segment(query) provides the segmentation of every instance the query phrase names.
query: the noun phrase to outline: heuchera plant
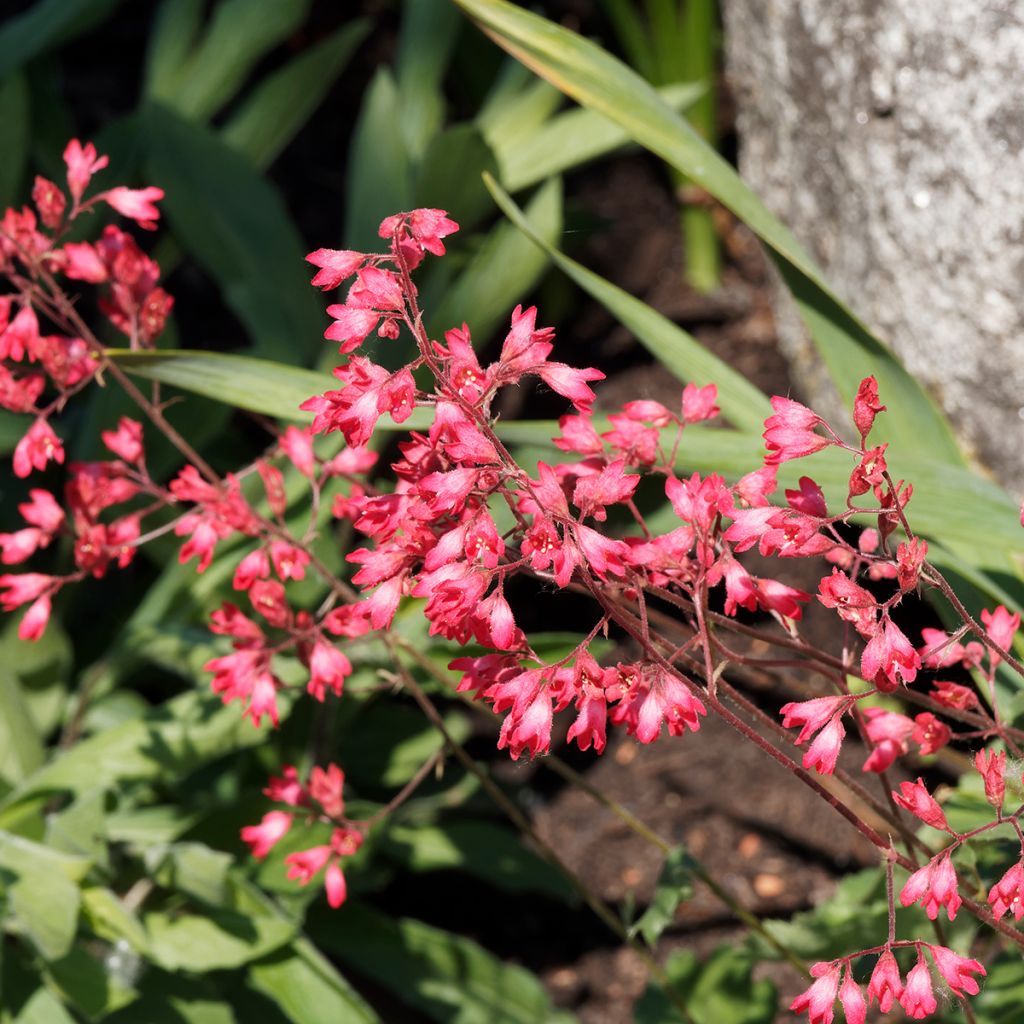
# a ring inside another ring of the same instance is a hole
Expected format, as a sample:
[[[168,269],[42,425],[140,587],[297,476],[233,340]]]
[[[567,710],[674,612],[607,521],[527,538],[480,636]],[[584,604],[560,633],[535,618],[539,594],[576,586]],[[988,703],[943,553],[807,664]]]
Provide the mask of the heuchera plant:
[[[64,574],[8,573],[0,576],[0,601],[7,612],[24,607],[19,636],[36,641],[45,631],[54,598],[64,586],[128,565],[141,544],[172,531],[184,540],[179,557],[204,572],[229,536],[249,541],[232,579],[247,608],[227,602],[210,617],[212,633],[230,638],[232,651],[209,661],[213,690],[258,726],[276,726],[284,683],[274,671],[274,655],[292,651],[307,671],[307,692],[317,701],[340,698],[352,669],[345,642],[377,631],[414,698],[426,699],[397,656],[404,642],[389,630],[402,599],[417,598],[431,632],[471,649],[451,662],[459,686],[503,717],[498,744],[516,758],[547,753],[555,714],[569,713],[568,740],[601,753],[612,725],[644,743],[697,731],[709,709],[811,787],[877,848],[888,870],[889,930],[885,943],[812,966],[813,984],[791,1004],[816,1024],[831,1022],[837,998],[851,1024],[863,1024],[870,1003],[920,1019],[936,1011],[935,974],[957,1000],[978,992],[983,964],[936,941],[896,939],[896,907],[919,903],[931,919],[966,911],[1021,946],[1024,936],[1002,919],[1024,917],[1024,806],[1006,812],[1007,753],[1020,758],[1023,733],[1005,722],[996,703],[995,672],[1001,663],[1023,673],[1011,650],[1021,617],[1000,606],[975,622],[934,565],[906,515],[913,487],[889,476],[885,447],[868,441],[881,405],[874,378],[862,380],[853,413],[860,441],[851,444],[812,410],[784,396],[772,398],[763,463],[732,484],[716,474],[680,478],[675,471],[688,426],[717,416],[715,386],[686,385],[675,408],[650,400],[631,401],[601,422],[592,415],[598,371],[553,361],[554,331],[537,325],[537,309],[516,307],[497,359],[483,366],[465,324],[429,338],[412,274],[427,256],[440,257],[457,226],[442,210],[422,209],[389,217],[380,225],[383,253],[316,250],[314,285],[329,291],[354,278],[345,301],[326,307],[332,321],[325,333],[346,359],[333,372],[341,386],[304,402],[311,428],[287,427],[267,454],[234,474],[218,475],[165,417],[157,396],[147,397],[104,351],[66,291],[69,281],[94,285],[99,310],[135,349],[153,345],[174,303],[159,285],[159,268],[124,230],[108,225],[96,242],[65,240],[70,226],[103,202],[144,229],[156,227],[161,189],[112,188],[86,198],[93,176],[107,165],[92,146],[73,141],[66,148],[67,189],[37,177],[31,207],[7,210],[0,226],[0,270],[12,289],[0,297],[0,405],[31,420],[14,453],[14,472],[24,478],[65,457],[52,420],[75,394],[108,376],[126,389],[147,420],[180,451],[185,465],[165,484],[147,469],[144,427],[129,417],[101,435],[110,459],[69,465],[63,497],[37,487],[19,507],[25,528],[0,536],[2,563],[20,566],[60,535],[73,541],[73,563]],[[303,778],[289,765],[264,790],[275,807],[241,833],[256,858],[264,857],[290,830],[318,820],[330,826],[329,842],[287,856],[289,876],[304,885],[321,876],[332,907],[346,901],[344,865],[376,822],[409,796],[433,766],[428,763],[381,813],[363,822],[345,817],[343,770],[331,763]],[[952,740],[983,745],[974,754],[993,820],[966,833],[956,832],[921,778],[890,793],[886,771],[908,752],[933,753]],[[522,466],[501,440],[493,408],[500,392],[535,377],[572,407],[553,442],[566,460]],[[549,664],[534,649],[505,593],[513,576],[537,588],[572,591],[590,598],[595,615],[588,636],[568,656]],[[301,536],[288,529],[282,466],[289,463],[310,482],[315,506],[329,479],[345,484],[331,511],[366,539],[345,557],[357,569],[348,581],[329,571],[312,550],[313,524]],[[751,574],[741,555],[755,546],[763,557],[824,559],[831,563],[813,597],[836,615],[844,640],[841,657],[818,649],[800,634],[801,611],[812,596],[777,579]],[[781,707],[781,725],[735,690],[724,674],[730,664],[770,670],[799,663],[822,678],[822,694]],[[1022,855],[980,900],[952,862],[960,847],[996,828],[1021,842]],[[822,488],[808,475],[775,499],[777,466],[830,447],[849,454],[852,466],[843,506],[828,508]],[[892,619],[899,604],[923,587],[939,590],[963,621],[951,635],[927,629],[917,644]],[[427,411],[426,427],[407,433],[387,474],[370,479],[378,454],[369,447],[382,416],[402,425],[416,409]],[[881,776],[881,801],[836,766],[846,729],[856,730],[871,751],[862,769]],[[406,330],[415,342],[415,359],[393,372],[358,353],[370,334],[393,340]],[[643,477],[659,479],[677,519],[668,532],[654,530],[633,499]],[[816,779],[834,772],[903,840],[904,852]],[[330,596],[314,613],[291,606],[288,584],[317,573]],[[595,638],[614,634],[629,659],[602,665],[590,649]],[[317,455],[315,435],[341,432],[348,446],[329,459]],[[954,665],[973,671],[981,691],[938,677]],[[258,508],[242,494],[242,479],[256,473],[267,501]],[[911,718],[877,702],[895,693],[923,710]],[[777,649],[771,658],[744,654],[729,634]],[[853,962],[876,957],[865,993],[853,976]],[[897,806],[935,833],[929,840],[911,832]],[[917,959],[904,977],[893,951],[914,949]],[[769,621],[759,628],[736,620],[740,607]],[[895,869],[909,874],[897,895]],[[875,525],[855,531],[853,516]],[[909,687],[927,674],[928,690]]]

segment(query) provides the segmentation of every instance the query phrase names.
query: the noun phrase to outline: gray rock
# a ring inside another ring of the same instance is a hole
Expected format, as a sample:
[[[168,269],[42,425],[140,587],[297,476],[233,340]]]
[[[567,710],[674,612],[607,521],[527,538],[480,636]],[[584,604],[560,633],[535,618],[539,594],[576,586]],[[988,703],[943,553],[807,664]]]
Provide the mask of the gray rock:
[[[738,102],[741,174],[819,262],[836,289],[930,389],[950,415],[971,451],[1017,495],[1024,493],[1024,75],[1024,4],[1011,0],[724,0],[728,74]],[[821,375],[801,377],[801,367],[812,368],[807,339],[783,316],[784,346],[811,401],[821,398]]]

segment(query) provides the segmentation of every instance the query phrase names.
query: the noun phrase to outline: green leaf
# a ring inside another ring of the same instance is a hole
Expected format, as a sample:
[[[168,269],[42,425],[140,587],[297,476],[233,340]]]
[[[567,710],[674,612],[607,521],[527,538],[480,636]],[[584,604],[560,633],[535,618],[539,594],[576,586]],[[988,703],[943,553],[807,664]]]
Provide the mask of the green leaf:
[[[555,175],[568,171],[607,154],[630,143],[632,138],[622,127],[595,111],[578,108],[560,113],[521,137],[489,136],[500,168],[498,176],[504,188],[514,193]],[[658,92],[674,110],[684,111],[701,98],[706,90],[702,84],[688,83],[664,87]]]
[[[252,988],[273,1000],[294,1024],[376,1024],[379,1018],[327,959],[321,955],[311,943],[303,939],[295,942],[288,949],[249,967],[249,982]]]
[[[713,382],[718,386],[719,402],[725,416],[737,426],[752,431],[760,430],[766,417],[771,415],[771,407],[766,397],[744,377],[712,354],[691,336],[647,305],[564,255],[546,240],[503,189],[492,180],[487,180],[488,187],[502,211],[528,238],[543,249],[566,275],[610,310],[663,365],[683,381],[693,381],[701,385]]]
[[[0,778],[10,783],[18,783],[38,768],[45,759],[44,746],[31,715],[20,683],[6,665],[0,665]]]
[[[162,20],[161,25],[173,38],[156,44],[148,84],[150,97],[163,101],[187,118],[204,121],[217,113],[239,90],[256,64],[268,51],[291,35],[304,22],[311,0],[266,0],[257,4],[249,0],[219,0],[205,34],[186,49],[182,44],[195,26],[195,12],[189,5],[184,9],[185,31],[177,32],[173,16]],[[171,59],[176,56],[183,59],[174,70]]]
[[[518,835],[504,827],[485,821],[454,821],[441,828],[418,825],[409,826],[391,825],[380,840],[382,850],[409,870],[420,872],[460,869],[508,891],[534,891],[564,901],[573,901],[575,891],[549,863],[524,847]]]
[[[134,990],[121,983],[116,974],[80,945],[76,945],[66,955],[50,963],[47,972],[53,984],[65,1001],[93,1020],[133,1002],[135,998]]]
[[[595,44],[506,0],[455,0],[496,43],[582,105],[599,112],[622,126],[629,136],[679,170],[727,206],[770,247],[842,396],[850,406],[860,379],[872,373],[878,378],[883,399],[891,397],[890,416],[885,428],[889,437],[908,453],[925,454],[963,465],[964,461],[948,423],[919,384],[835,296],[801,246],[743,182],[731,166],[637,74]]]
[[[295,362],[320,348],[324,322],[319,300],[309,281],[304,256],[306,249],[276,189],[258,173],[247,159],[207,129],[188,122],[160,104],[148,104],[139,119],[146,138],[148,178],[167,190],[164,205],[167,221],[186,250],[219,282],[227,304],[247,328],[257,354]]]
[[[411,779],[418,769],[440,749],[444,742],[439,732],[417,712],[404,706],[379,702],[361,712],[343,739],[348,765],[347,770],[357,786],[361,784],[378,788],[398,787]],[[445,715],[445,725],[457,741],[464,741],[469,733],[468,723],[461,713]]]
[[[148,941],[144,928],[135,913],[128,909],[122,901],[109,889],[97,886],[90,886],[82,889],[81,894],[83,915],[91,930],[98,936],[113,944],[124,940],[136,953],[145,954],[148,948]]]
[[[241,719],[237,708],[223,706],[219,698],[203,693],[185,693],[154,709],[142,719],[127,722],[80,742],[46,765],[0,804],[1,810],[15,812],[18,801],[36,794],[64,790],[75,793],[98,787],[109,787],[122,780],[160,779],[187,774],[203,763],[226,755],[233,751],[265,742],[266,734]],[[4,866],[5,847],[0,843],[0,866]]]
[[[9,910],[16,924],[45,960],[55,960],[67,955],[73,943],[77,928],[80,903],[80,891],[77,885],[58,872],[52,872],[41,865],[19,870],[17,879],[8,887],[7,898]]]
[[[343,916],[314,928],[312,933],[321,947],[380,984],[411,1006],[446,1024],[536,1024],[540,1021],[564,1023],[572,1019],[554,1010],[546,993],[535,977],[520,967],[503,964],[472,941],[408,918],[394,919],[353,900],[345,908]]]
[[[408,151],[416,161],[421,158],[430,140],[443,124],[445,102],[442,83],[460,25],[459,13],[448,4],[439,4],[434,0],[404,0],[396,63],[397,83],[400,102],[400,128]]]
[[[326,374],[254,357],[180,349],[143,352],[124,349],[107,349],[105,354],[131,373],[167,384],[244,409],[284,419],[309,421],[312,414],[299,410],[298,406],[312,396],[340,386],[334,378]]]
[[[203,915],[152,912],[144,915],[144,925],[149,938],[150,955],[153,961],[169,971],[184,970],[199,973],[215,970],[236,968],[260,958],[288,943],[295,933],[295,927],[286,920],[264,916],[252,916],[225,909],[217,909]]]
[[[39,0],[22,13],[8,19],[0,27],[0,79],[6,77],[9,73],[50,49],[60,45],[100,23],[112,12],[119,0]]]
[[[0,82],[0,150],[3,154],[3,159],[0,163],[0,207],[12,206],[20,197],[20,190],[29,155],[30,127],[29,92],[25,78],[16,71]]]
[[[492,229],[461,275],[448,287],[428,319],[431,336],[439,336],[447,329],[467,323],[477,343],[482,344],[499,325],[508,323],[513,308],[536,284],[548,263],[545,251],[529,241],[512,225],[500,221]],[[563,230],[561,181],[556,178],[545,183],[532,198],[525,212],[546,245],[554,245]]]
[[[254,1019],[240,1016],[235,1012],[241,1007],[230,1006],[222,1000],[226,995],[220,990],[226,986],[213,984],[207,978],[191,978],[181,974],[170,974],[148,964],[138,983],[139,998],[127,1008],[103,1018],[103,1024],[238,1024],[242,1021]],[[267,1024],[277,1024],[272,1019]]]
[[[651,985],[635,1007],[635,1024],[720,1024],[727,1021],[731,1024],[771,1024],[776,1018],[777,997],[775,986],[768,980],[754,981],[752,975],[756,960],[743,947],[724,947],[717,948],[703,964],[689,951],[677,951],[670,956],[665,966],[674,991],[687,1008],[687,1018],[682,1016],[663,991]]]
[[[259,168],[268,168],[294,137],[321,103],[336,80],[348,64],[354,51],[365,39],[371,27],[368,20],[358,19],[345,25],[277,70],[265,76],[222,128],[221,137],[231,146],[244,154]]]
[[[226,899],[228,892],[228,872],[233,863],[233,858],[230,854],[215,850],[201,843],[190,842],[174,844],[165,850],[159,850],[164,868],[158,872],[162,884],[185,893],[210,905],[222,905]]]
[[[196,46],[203,22],[206,0],[162,0],[159,6],[149,33],[145,69],[144,96],[172,95],[181,69]]]
[[[490,197],[481,179],[482,175],[496,174],[498,165],[494,155],[479,128],[469,124],[460,124],[434,136],[426,149],[415,185],[413,202],[417,206],[445,209],[459,224],[463,230],[476,223],[492,206]]]
[[[666,855],[651,903],[630,930],[633,935],[640,933],[648,944],[654,947],[663,931],[672,924],[679,905],[693,897],[692,858],[684,846],[675,846]]]
[[[378,228],[381,221],[390,214],[411,208],[413,194],[411,160],[402,132],[395,129],[402,121],[402,109],[397,86],[390,72],[381,66],[377,71],[365,93],[349,151],[345,214],[345,248],[372,252],[379,243]]]

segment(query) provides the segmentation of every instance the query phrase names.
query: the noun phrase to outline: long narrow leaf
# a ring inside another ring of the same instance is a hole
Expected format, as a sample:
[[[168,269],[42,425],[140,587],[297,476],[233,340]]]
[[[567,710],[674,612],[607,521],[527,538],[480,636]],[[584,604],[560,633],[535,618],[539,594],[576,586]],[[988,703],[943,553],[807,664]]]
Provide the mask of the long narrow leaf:
[[[770,247],[790,288],[797,292],[797,301],[841,395],[850,405],[860,378],[874,372],[884,393],[895,397],[885,430],[904,449],[965,464],[948,423],[923,388],[832,292],[809,256],[721,156],[637,74],[595,44],[506,0],[455,0],[500,46],[575,100],[619,123],[631,137],[683,173],[727,206]]]
[[[757,432],[772,410],[767,398],[745,378],[715,356],[691,336],[658,312],[563,254],[541,236],[510,197],[491,179],[487,183],[498,205],[508,218],[551,258],[572,280],[611,311],[668,370],[684,381],[694,381],[700,384],[714,382],[718,386],[720,403],[726,417],[739,428]]]
[[[224,126],[222,136],[227,143],[246,154],[259,169],[269,166],[303,126],[322,101],[370,29],[370,23],[363,18],[346,25],[262,80]]]

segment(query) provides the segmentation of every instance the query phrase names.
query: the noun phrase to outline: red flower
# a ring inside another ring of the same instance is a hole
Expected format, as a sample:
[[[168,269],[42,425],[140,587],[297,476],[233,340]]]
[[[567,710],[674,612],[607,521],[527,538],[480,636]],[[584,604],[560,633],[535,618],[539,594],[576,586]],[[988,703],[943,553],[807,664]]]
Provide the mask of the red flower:
[[[891,950],[886,949],[881,955],[874,969],[867,988],[869,1004],[873,1000],[877,1000],[882,1013],[888,1013],[895,1001],[901,998],[903,994],[903,987],[897,963]]]
[[[266,857],[274,845],[282,839],[289,831],[293,820],[292,814],[281,811],[271,811],[264,815],[259,825],[247,826],[241,829],[241,839],[251,847],[251,854],[258,859]]]
[[[116,187],[96,196],[96,200],[102,200],[124,216],[136,221],[139,226],[148,230],[155,230],[160,213],[154,204],[164,198],[164,191],[158,187],[150,186],[140,189],[132,189],[124,187]]]
[[[1006,753],[983,750],[977,752],[975,756],[975,766],[983,778],[986,797],[987,801],[995,808],[997,812],[1001,810],[1005,793],[1005,779]]]
[[[855,398],[853,417],[863,444],[872,428],[875,416],[880,412],[885,411],[887,407],[879,403],[877,382],[873,376],[869,376],[861,381]]]
[[[904,781],[901,785],[901,791],[892,793],[893,798],[898,805],[909,811],[926,824],[934,828],[946,831],[951,831],[942,809],[928,791],[920,777],[916,782]]]
[[[833,1009],[838,990],[840,968],[838,963],[816,963],[811,968],[811,973],[817,980],[803,993],[795,998],[788,1008],[795,1013],[808,1012],[808,1024],[832,1024],[834,1017]]]
[[[937,1002],[934,996],[929,969],[922,953],[919,951],[918,960],[907,976],[906,986],[900,999],[901,1006],[912,1019],[923,1019],[934,1013],[937,1007]]]
[[[977,960],[961,957],[952,950],[941,946],[928,946],[939,972],[956,996],[961,997],[965,994],[976,995],[979,991],[979,986],[974,974],[986,975],[986,970]]]
[[[1018,922],[1024,915],[1024,862],[1018,862],[1009,869],[1003,876],[990,890],[987,898],[997,919],[1002,918],[1009,910]]]

